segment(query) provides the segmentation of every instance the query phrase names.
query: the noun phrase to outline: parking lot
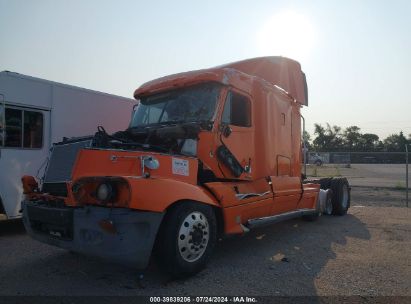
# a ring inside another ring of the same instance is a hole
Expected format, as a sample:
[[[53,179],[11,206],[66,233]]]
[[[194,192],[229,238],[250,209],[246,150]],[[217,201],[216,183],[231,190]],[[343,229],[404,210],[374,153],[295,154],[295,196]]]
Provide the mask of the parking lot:
[[[404,207],[404,189],[356,186],[352,188],[352,207],[345,217],[323,216],[316,222],[306,222],[298,219],[276,224],[266,228],[252,231],[245,235],[222,240],[218,244],[210,263],[206,269],[194,277],[177,281],[172,280],[159,269],[155,261],[151,262],[142,280],[138,280],[138,272],[130,268],[75,254],[34,241],[27,236],[20,221],[10,222],[0,222],[0,295],[213,295],[312,295],[411,296],[411,211]]]
[[[400,190],[405,190],[406,182],[406,171],[405,164],[352,164],[348,166],[344,164],[327,164],[322,166],[310,165],[307,166],[307,175],[310,177],[314,176],[317,177],[342,176],[349,178],[350,185],[355,186],[381,188],[388,188]],[[410,167],[409,178],[411,181],[411,169]]]

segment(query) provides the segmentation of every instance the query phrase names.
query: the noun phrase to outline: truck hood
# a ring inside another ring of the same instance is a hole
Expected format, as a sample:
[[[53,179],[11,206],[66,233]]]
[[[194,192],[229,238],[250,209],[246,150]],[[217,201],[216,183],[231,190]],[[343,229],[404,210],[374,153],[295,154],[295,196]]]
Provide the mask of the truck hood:
[[[72,180],[73,182],[83,177],[118,176],[133,178],[168,178],[192,184],[197,184],[198,159],[191,157],[187,157],[179,155],[170,155],[152,152],[136,151],[102,150],[98,149],[83,149],[78,154],[72,173]],[[143,159],[150,157],[157,160],[159,164],[158,169],[151,169],[143,165]]]

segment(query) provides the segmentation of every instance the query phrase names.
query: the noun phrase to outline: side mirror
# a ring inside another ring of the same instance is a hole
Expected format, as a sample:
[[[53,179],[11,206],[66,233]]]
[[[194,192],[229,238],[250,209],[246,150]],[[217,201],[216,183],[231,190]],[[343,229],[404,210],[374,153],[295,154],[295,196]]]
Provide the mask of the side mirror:
[[[223,128],[222,133],[224,136],[225,137],[231,136],[230,135],[232,132],[232,130],[229,125],[225,125]]]
[[[131,124],[133,121],[134,116],[136,111],[137,111],[137,106],[138,108],[139,103],[138,103],[134,104],[134,105],[131,112],[130,122],[129,126],[130,128]]]

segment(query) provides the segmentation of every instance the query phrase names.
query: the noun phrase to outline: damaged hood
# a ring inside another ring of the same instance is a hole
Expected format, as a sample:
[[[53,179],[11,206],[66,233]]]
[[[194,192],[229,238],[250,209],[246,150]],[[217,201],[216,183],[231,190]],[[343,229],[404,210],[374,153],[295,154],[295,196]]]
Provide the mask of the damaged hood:
[[[176,156],[150,152],[138,151],[126,151],[106,150],[84,149],[79,152],[72,175],[72,180],[75,181],[81,178],[86,177],[120,176],[127,178],[170,178],[191,184],[197,184],[197,179],[198,161],[196,158],[177,155]],[[150,170],[149,166],[144,166],[143,161],[149,159],[158,161],[158,168]]]

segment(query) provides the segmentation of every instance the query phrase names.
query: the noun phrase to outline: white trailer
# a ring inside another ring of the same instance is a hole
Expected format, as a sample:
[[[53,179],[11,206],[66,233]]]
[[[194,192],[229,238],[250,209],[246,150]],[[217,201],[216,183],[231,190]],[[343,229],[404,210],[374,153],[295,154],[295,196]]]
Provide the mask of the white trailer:
[[[53,143],[62,141],[63,137],[75,137],[93,135],[96,131],[98,126],[103,126],[108,133],[126,129],[129,124],[133,107],[136,103],[135,100],[68,85],[32,77],[12,72],[5,71],[0,73],[0,219],[12,219],[21,217],[20,210],[20,204],[22,197],[21,177],[25,175],[42,176],[45,163]]]

